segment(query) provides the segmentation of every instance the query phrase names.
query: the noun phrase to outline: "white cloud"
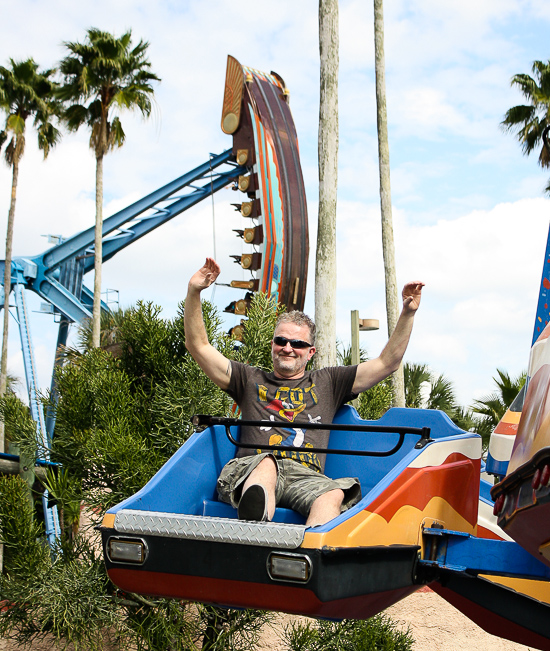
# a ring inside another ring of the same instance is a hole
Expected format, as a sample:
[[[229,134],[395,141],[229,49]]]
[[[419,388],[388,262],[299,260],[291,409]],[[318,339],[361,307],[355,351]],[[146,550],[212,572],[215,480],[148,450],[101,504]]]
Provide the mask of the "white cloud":
[[[394,233],[396,245],[396,262],[399,288],[408,280],[422,279],[426,284],[407,359],[427,363],[435,370],[445,373],[459,385],[460,393],[468,404],[473,397],[471,386],[465,384],[460,378],[485,373],[487,387],[497,366],[507,368],[508,359],[514,373],[527,364],[548,229],[550,200],[539,198],[498,205],[489,210],[472,211],[455,219],[424,226],[409,222],[404,211],[394,209]],[[338,268],[339,312],[343,315],[339,323],[339,337],[349,340],[349,309],[369,310],[369,318],[380,318],[381,330],[375,335],[368,334],[369,350],[377,354],[385,339],[380,215],[378,206],[339,202]]]
[[[418,87],[405,91],[402,95],[402,101],[395,105],[403,109],[398,116],[406,117],[408,123],[415,130],[418,138],[418,130],[422,132],[423,137],[432,138],[440,137],[440,131],[463,131],[465,127],[465,119],[456,108],[447,101],[441,91],[434,88]]]

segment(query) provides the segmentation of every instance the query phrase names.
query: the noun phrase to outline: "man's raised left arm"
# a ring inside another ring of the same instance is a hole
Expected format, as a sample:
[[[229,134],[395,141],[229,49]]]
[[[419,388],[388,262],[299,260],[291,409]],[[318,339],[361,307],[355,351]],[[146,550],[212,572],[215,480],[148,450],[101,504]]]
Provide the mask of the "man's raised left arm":
[[[358,365],[357,372],[353,388],[353,393],[360,393],[370,388],[390,375],[398,369],[407,348],[413,326],[414,318],[421,301],[421,294],[424,283],[417,281],[406,283],[402,291],[403,305],[401,313],[395,328],[388,342],[378,358],[364,362]]]

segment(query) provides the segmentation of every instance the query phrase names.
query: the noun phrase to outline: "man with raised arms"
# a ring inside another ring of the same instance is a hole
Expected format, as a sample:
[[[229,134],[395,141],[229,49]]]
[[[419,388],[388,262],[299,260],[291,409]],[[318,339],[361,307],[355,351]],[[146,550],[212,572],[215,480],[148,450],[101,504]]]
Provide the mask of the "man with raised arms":
[[[222,469],[217,486],[219,498],[237,508],[240,519],[263,521],[272,520],[277,505],[296,510],[307,518],[308,527],[324,524],[359,501],[361,497],[359,481],[354,478],[330,479],[323,474],[325,455],[309,452],[308,448],[327,448],[329,431],[300,429],[300,423],[317,422],[330,423],[339,407],[398,370],[408,344],[415,314],[419,306],[423,283],[414,281],[406,284],[403,290],[403,308],[395,329],[379,357],[353,366],[340,366],[306,372],[306,365],[315,353],[315,325],[306,314],[296,311],[282,314],[277,323],[271,345],[274,371],[270,373],[228,359],[209,343],[202,316],[200,293],[217,280],[221,268],[213,259],[207,258],[205,264],[190,278],[185,306],[184,320],[187,349],[208,377],[235,400],[241,409],[244,420],[261,420],[266,422],[265,427],[242,427],[241,441],[258,445],[255,449],[240,448],[236,456]],[[281,449],[267,452],[262,450],[262,445],[281,445]]]

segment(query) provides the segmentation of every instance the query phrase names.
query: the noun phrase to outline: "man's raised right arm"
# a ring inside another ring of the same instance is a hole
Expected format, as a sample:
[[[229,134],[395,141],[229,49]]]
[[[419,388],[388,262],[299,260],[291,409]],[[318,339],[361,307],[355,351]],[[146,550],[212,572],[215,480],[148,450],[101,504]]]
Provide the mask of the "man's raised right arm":
[[[209,343],[203,319],[200,295],[202,290],[214,283],[220,272],[220,266],[211,258],[207,258],[204,266],[193,275],[189,282],[184,312],[184,323],[186,348],[207,376],[218,386],[223,390],[228,388],[231,375],[231,364],[229,360]]]

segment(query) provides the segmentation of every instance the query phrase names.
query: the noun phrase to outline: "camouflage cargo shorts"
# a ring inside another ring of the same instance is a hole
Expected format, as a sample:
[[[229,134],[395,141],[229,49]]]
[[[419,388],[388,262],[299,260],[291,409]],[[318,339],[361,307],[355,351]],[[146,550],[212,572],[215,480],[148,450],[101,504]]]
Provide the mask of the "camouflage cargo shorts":
[[[332,479],[310,468],[290,459],[277,459],[268,453],[235,458],[225,465],[220,474],[217,485],[219,499],[237,508],[241,495],[243,485],[249,475],[265,457],[270,456],[276,461],[277,467],[276,498],[277,506],[292,509],[307,517],[314,501],[320,496],[334,489],[340,489],[344,491],[344,500],[342,506],[342,511],[347,510],[361,499],[361,490],[359,480],[355,478],[344,478]]]

